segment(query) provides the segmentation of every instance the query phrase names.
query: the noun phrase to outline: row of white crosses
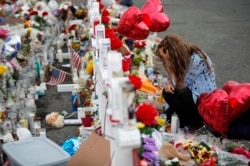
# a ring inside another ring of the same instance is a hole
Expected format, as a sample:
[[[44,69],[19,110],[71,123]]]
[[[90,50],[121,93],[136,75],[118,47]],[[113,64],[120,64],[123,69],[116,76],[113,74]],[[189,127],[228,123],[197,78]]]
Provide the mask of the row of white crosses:
[[[105,26],[101,22],[101,17],[99,11],[99,3],[93,0],[88,0],[88,6],[91,34],[92,37],[91,42],[93,50],[94,60],[94,77],[96,77],[96,92],[98,96],[99,102],[99,118],[102,124],[102,130],[103,134],[106,138],[110,140],[111,145],[110,150],[111,148],[110,156],[112,156],[112,166],[118,165],[122,166],[133,165],[133,159],[132,150],[140,146],[141,142],[140,133],[135,124],[135,118],[133,115],[133,110],[132,113],[128,111],[133,109],[134,109],[134,102],[135,93],[133,88],[128,81],[128,78],[123,76],[122,65],[122,54],[116,51],[111,50],[111,46],[110,39],[105,37]],[[108,97],[103,96],[103,91],[107,91]]]

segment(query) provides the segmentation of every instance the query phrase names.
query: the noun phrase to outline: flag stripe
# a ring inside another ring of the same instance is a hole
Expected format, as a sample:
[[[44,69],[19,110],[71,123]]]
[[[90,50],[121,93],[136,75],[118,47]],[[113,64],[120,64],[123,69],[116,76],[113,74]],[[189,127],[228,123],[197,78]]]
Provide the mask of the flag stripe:
[[[66,75],[67,73],[63,71],[56,69],[52,69],[52,73],[50,79],[47,83],[49,85],[53,86],[63,83],[65,81]]]
[[[73,52],[72,59],[73,60],[72,63],[74,64],[72,64],[74,68],[75,68],[79,69],[80,67],[81,62],[81,58],[79,54],[77,52]]]

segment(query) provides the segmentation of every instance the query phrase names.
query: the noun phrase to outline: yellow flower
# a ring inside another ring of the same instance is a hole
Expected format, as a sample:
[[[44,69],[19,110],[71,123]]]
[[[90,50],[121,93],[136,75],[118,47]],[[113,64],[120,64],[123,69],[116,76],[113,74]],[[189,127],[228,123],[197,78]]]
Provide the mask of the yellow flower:
[[[160,95],[157,99],[158,102],[163,103],[164,101],[164,99],[162,95]]]
[[[157,125],[162,126],[166,125],[166,120],[161,117],[157,117]]]
[[[86,71],[87,73],[92,75],[93,73],[93,60],[90,60],[87,65],[86,67]]]
[[[0,75],[3,75],[7,70],[8,72],[8,68],[6,66],[0,65]]]
[[[32,28],[28,28],[27,31],[27,35],[30,36],[32,32]]]
[[[191,157],[193,157],[198,164],[202,163],[210,159],[214,153],[214,151],[209,148],[211,147],[208,147],[205,143],[201,142],[201,143],[194,145],[190,147],[189,151],[191,155]]]
[[[23,24],[24,24],[25,27],[31,27],[32,25],[30,21],[29,20],[25,20]]]
[[[145,127],[145,124],[140,122],[136,124],[136,127],[139,129],[141,129]]]

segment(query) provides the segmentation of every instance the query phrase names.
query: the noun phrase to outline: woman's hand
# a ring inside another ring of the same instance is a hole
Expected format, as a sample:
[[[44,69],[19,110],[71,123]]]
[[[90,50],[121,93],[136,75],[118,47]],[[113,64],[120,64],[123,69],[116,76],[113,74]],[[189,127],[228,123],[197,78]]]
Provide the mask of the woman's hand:
[[[165,92],[174,94],[174,91],[175,89],[173,84],[172,81],[169,81],[165,86],[164,88]]]

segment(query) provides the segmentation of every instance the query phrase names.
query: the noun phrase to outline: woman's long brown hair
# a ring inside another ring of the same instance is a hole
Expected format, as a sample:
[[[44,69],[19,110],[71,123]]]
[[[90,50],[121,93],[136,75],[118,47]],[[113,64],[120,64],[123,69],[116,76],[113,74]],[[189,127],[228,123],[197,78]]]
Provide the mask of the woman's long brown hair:
[[[207,58],[207,57],[201,49],[196,46],[189,43],[184,40],[180,37],[176,35],[167,35],[160,43],[157,48],[156,52],[156,56],[160,57],[158,58],[163,58],[160,56],[159,49],[163,48],[162,49],[163,53],[166,53],[168,50],[169,56],[169,64],[171,65],[166,67],[174,74],[176,81],[177,86],[180,84],[184,83],[185,75],[189,66],[191,58],[192,53],[197,53],[205,62],[209,70],[211,71],[211,68],[208,63]]]

